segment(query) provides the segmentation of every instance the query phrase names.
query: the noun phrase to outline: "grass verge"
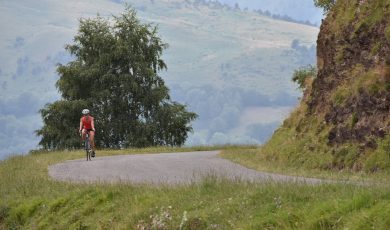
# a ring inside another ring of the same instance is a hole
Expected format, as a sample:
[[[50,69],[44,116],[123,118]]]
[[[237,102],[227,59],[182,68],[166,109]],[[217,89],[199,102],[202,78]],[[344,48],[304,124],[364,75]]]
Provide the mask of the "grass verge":
[[[16,156],[0,162],[0,228],[5,229],[331,229],[366,229],[370,228],[387,229],[390,225],[388,214],[390,210],[390,193],[389,186],[381,186],[363,187],[355,185],[335,184],[312,185],[288,183],[254,183],[222,180],[209,176],[200,183],[180,186],[161,186],[122,184],[74,184],[55,181],[48,177],[47,170],[48,165],[66,160],[85,157],[82,151],[38,153],[24,156]],[[101,151],[97,154],[114,155],[123,153],[183,151],[183,149],[154,149],[113,151],[107,150]],[[224,151],[238,151],[239,147],[227,147]],[[245,147],[239,151],[249,150],[254,147]]]
[[[295,165],[285,163],[284,160],[279,159],[284,156],[277,155],[273,156],[260,147],[250,149],[248,148],[240,150],[239,149],[233,150],[224,150],[218,155],[221,157],[249,168],[265,172],[282,174],[294,176],[298,176],[311,178],[312,177],[316,178],[354,182],[386,184],[389,184],[390,176],[388,172],[377,172],[373,173],[362,171],[357,172],[349,169],[337,170],[332,170],[310,167],[299,167]],[[322,155],[317,157],[323,157]]]

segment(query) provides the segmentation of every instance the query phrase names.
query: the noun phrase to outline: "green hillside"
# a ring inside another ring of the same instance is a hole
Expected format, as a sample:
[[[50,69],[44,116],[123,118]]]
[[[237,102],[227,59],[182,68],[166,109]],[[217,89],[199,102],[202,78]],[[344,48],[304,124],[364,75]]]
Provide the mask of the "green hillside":
[[[181,1],[156,1],[152,4],[144,1],[132,1],[132,5],[138,10],[141,18],[159,25],[163,39],[170,44],[166,57],[169,70],[166,77],[168,82],[179,82],[184,80],[183,87],[211,84],[217,88],[232,86],[237,86],[245,88],[253,88],[266,94],[274,94],[278,91],[286,90],[292,94],[294,87],[288,80],[292,70],[299,64],[300,55],[292,51],[291,44],[294,39],[300,40],[301,44],[309,47],[314,44],[318,28],[273,19],[256,13],[229,9],[221,6],[196,4],[191,4]]]
[[[164,75],[169,84],[179,84],[185,88],[192,86],[210,84],[217,88],[229,86],[238,86],[246,88],[253,88],[268,95],[283,91],[295,94],[295,86],[289,81],[292,71],[300,64],[301,54],[290,47],[294,39],[299,40],[302,46],[311,47],[315,42],[318,28],[274,19],[257,13],[207,5],[188,3],[192,1],[149,1],[133,0],[128,2],[136,9],[141,20],[158,26],[162,39],[169,44],[170,48],[166,50],[165,57],[169,69]],[[54,68],[52,61],[60,61],[66,57],[57,57],[64,54],[63,46],[71,41],[77,27],[77,14],[87,17],[94,17],[98,13],[103,16],[117,13],[123,11],[124,5],[112,2],[100,1],[92,7],[88,7],[93,3],[87,1],[81,4],[74,4],[75,12],[65,13],[72,10],[72,3],[47,3],[43,0],[38,4],[30,4],[27,0],[20,4],[16,2],[3,3],[1,9],[4,17],[13,22],[4,26],[5,31],[10,31],[0,43],[3,51],[1,56],[3,81],[8,83],[6,89],[10,90],[14,84],[20,83],[18,75],[22,73],[32,88],[43,80],[47,81],[53,78],[52,73],[47,73],[48,68],[51,72]],[[46,14],[30,14],[41,11]],[[54,90],[54,84],[47,85]],[[12,30],[12,24],[17,27]],[[19,73],[14,70],[19,68]],[[23,17],[24,13],[29,16]]]
[[[216,4],[196,4],[191,1],[155,1],[154,3],[141,1],[132,1],[132,5],[137,9],[141,18],[158,24],[163,39],[168,42],[170,46],[165,55],[169,71],[162,73],[170,87],[174,99],[188,104],[191,109],[199,114],[199,120],[194,123],[195,132],[191,139],[191,144],[261,143],[266,140],[280,121],[280,119],[267,122],[263,119],[254,120],[250,125],[244,123],[241,111],[261,111],[252,108],[259,108],[272,106],[277,107],[267,117],[280,117],[280,114],[286,115],[286,107],[294,106],[299,93],[290,80],[294,69],[314,62],[316,36],[318,32],[317,28],[274,19],[254,12],[235,10]],[[252,130],[255,125],[260,131]],[[258,118],[262,116],[261,112],[257,114]],[[298,45],[293,47],[294,40]]]

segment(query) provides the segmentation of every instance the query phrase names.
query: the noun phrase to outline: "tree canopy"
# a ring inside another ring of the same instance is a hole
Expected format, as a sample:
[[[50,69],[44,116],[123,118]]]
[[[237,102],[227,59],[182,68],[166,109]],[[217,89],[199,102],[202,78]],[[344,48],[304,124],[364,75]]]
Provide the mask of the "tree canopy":
[[[142,24],[139,20],[134,9],[127,7],[123,14],[107,19],[98,16],[91,19],[80,19],[79,29],[73,44],[66,45],[65,49],[71,54],[74,59],[65,65],[59,64],[57,70],[60,77],[55,85],[61,94],[62,99],[46,106],[40,110],[45,125],[36,134],[41,137],[40,145],[46,149],[69,148],[76,148],[81,145],[77,131],[82,108],[89,108],[95,118],[96,136],[96,145],[102,147],[140,147],[160,145],[168,145],[175,146],[184,144],[188,134],[192,129],[190,122],[197,118],[197,114],[187,111],[185,105],[170,101],[169,90],[158,73],[168,67],[161,58],[163,50],[167,48],[167,44],[162,42],[157,33],[157,27],[150,24]]]

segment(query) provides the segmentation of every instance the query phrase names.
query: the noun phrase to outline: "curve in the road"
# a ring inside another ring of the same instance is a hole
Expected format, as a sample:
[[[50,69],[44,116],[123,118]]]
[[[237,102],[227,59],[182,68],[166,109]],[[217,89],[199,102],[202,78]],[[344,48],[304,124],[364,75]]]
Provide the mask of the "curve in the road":
[[[56,180],[76,182],[102,182],[114,183],[119,182],[149,184],[186,184],[201,181],[204,177],[212,175],[218,178],[224,178],[236,180],[255,181],[278,181],[301,182],[316,184],[324,181],[312,178],[295,177],[271,173],[266,173],[246,168],[240,165],[218,157],[219,151],[200,151],[198,152],[176,153],[146,154],[97,157],[88,162],[84,159],[72,160],[49,166],[49,175]]]

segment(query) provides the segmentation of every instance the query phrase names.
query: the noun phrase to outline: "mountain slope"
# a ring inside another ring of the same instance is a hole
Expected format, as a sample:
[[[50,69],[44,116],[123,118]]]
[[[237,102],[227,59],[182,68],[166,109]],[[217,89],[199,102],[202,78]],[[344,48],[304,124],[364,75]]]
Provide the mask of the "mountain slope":
[[[273,0],[255,0],[257,1],[249,0],[219,0],[220,2],[230,4],[228,5],[233,6],[237,3],[241,9],[245,9],[246,8],[256,10],[260,10],[274,14],[286,17],[286,16],[303,22],[307,22],[308,21],[316,24],[320,26],[322,17],[322,10],[313,6],[313,0],[299,0],[299,4],[297,4],[297,1]]]
[[[138,10],[138,15],[143,22],[157,25],[162,39],[170,45],[163,57],[168,66],[168,71],[161,73],[171,91],[174,100],[188,104],[190,110],[200,114],[199,120],[194,123],[195,131],[187,144],[260,143],[268,137],[281,120],[281,113],[285,114],[296,103],[296,99],[299,94],[290,80],[293,70],[302,65],[313,63],[315,53],[314,44],[319,28],[273,19],[257,13],[233,9],[216,3],[196,3],[196,1],[149,1],[133,0],[129,3]],[[32,132],[41,127],[41,120],[37,112],[45,104],[58,99],[59,95],[54,85],[58,77],[55,71],[56,63],[67,63],[71,58],[64,50],[64,45],[71,43],[78,27],[78,19],[82,17],[96,17],[97,12],[103,17],[119,14],[125,7],[118,1],[99,0],[95,1],[51,1],[45,0],[33,1],[0,1],[0,13],[2,36],[0,40],[0,127],[0,154],[24,152],[36,147],[38,141]],[[246,114],[251,111],[268,111],[267,119],[263,119],[260,113],[249,122],[243,122],[242,112]]]

